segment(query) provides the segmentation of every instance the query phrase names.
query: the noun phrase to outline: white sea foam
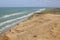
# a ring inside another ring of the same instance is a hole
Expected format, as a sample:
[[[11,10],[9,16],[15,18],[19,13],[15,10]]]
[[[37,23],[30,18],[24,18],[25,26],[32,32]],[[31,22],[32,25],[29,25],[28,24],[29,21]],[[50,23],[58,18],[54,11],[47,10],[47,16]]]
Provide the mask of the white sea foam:
[[[5,21],[5,22],[0,23],[0,26],[4,25],[4,24],[12,22],[17,20],[20,19],[24,18],[31,15],[32,14],[30,14],[17,18]]]
[[[16,21],[15,23],[9,24],[5,26],[0,29],[0,34],[2,31],[6,31],[7,30],[11,28],[12,26],[13,25],[17,23]],[[5,29],[6,29],[6,30],[5,30]]]
[[[12,16],[23,14],[25,13],[23,12],[24,13],[21,12],[19,13],[15,13],[7,15],[5,15],[1,17],[0,18],[0,19],[5,18]]]
[[[45,10],[47,9],[45,8],[41,9],[40,9],[35,12],[35,13],[44,11]]]
[[[6,29],[6,30],[12,25],[8,25],[4,27],[3,26],[0,30],[0,33]]]

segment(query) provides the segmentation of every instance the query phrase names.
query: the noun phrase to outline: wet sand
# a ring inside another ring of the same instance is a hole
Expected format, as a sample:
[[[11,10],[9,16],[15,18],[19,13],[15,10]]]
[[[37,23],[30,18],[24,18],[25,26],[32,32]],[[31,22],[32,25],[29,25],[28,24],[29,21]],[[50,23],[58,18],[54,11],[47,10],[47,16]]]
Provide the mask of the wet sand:
[[[0,40],[60,40],[60,14],[53,14],[47,13],[49,14],[44,14],[36,13],[38,14],[34,14],[26,20],[17,24],[12,28],[4,33],[0,35]]]

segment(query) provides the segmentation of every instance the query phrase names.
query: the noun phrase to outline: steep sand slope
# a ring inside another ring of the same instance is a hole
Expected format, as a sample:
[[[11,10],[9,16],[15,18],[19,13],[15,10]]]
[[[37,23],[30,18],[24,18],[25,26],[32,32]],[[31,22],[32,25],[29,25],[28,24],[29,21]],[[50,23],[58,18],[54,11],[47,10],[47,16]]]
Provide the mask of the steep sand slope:
[[[58,14],[35,14],[31,16],[31,17],[24,21],[19,23],[16,25],[14,25],[16,26],[12,28],[3,34],[0,35],[0,40],[60,40],[60,15]]]

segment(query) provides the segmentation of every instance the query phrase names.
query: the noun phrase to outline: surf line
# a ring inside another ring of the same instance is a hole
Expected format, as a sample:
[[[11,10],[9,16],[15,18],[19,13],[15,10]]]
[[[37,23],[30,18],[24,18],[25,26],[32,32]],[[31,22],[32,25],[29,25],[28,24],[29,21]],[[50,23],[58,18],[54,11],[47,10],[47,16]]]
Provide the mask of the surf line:
[[[0,18],[1,19],[6,18],[12,16],[23,14],[25,13],[23,12],[24,13],[21,12],[19,13],[15,13],[7,15],[5,15],[1,17]]]
[[[16,20],[24,18],[32,14],[29,14],[18,18],[17,18],[5,21],[5,22],[0,23],[0,26],[4,25],[4,24],[12,22]]]

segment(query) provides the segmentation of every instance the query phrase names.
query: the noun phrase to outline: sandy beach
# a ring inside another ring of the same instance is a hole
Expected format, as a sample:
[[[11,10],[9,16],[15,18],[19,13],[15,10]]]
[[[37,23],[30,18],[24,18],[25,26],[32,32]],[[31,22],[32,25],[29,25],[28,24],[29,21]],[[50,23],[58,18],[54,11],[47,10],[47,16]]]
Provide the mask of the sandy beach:
[[[21,22],[20,22],[13,27],[9,30],[1,34],[0,35],[0,40],[60,40],[60,13],[59,15],[60,11],[59,12],[60,9],[53,9],[55,10],[52,9],[50,10],[39,13],[36,13],[31,16],[27,19]]]

